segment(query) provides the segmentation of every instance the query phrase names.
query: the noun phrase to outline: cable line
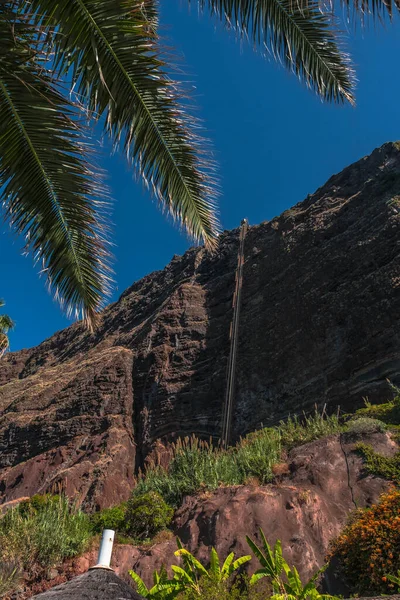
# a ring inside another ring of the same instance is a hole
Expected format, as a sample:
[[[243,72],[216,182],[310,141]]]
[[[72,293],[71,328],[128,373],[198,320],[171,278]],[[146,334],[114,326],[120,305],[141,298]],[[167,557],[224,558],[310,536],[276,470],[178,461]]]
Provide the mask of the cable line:
[[[240,228],[238,258],[236,271],[235,290],[233,298],[233,315],[230,330],[230,350],[227,371],[227,382],[226,391],[223,408],[223,412],[221,438],[221,442],[223,446],[227,447],[230,440],[233,408],[235,381],[235,375],[237,354],[240,316],[241,296],[243,278],[244,258],[244,249],[245,239],[248,229],[248,223],[247,219],[243,219]]]

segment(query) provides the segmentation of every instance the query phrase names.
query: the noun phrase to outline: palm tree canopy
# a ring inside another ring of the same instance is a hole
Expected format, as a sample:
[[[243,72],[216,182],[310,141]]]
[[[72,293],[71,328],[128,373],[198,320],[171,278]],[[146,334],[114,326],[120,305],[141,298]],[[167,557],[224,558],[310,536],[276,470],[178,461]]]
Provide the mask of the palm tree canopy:
[[[199,0],[200,6],[220,18],[226,25],[234,28],[242,35],[248,36],[256,46],[270,53],[324,99],[329,101],[354,103],[354,77],[349,58],[342,48],[341,40],[333,25],[331,16],[322,11],[319,0]]]
[[[8,334],[9,330],[13,329],[15,324],[9,316],[3,313],[0,317],[0,359],[9,347],[9,343]],[[0,308],[4,306],[4,300],[0,299]]]
[[[219,228],[215,210],[217,187],[214,175],[215,168],[209,148],[200,134],[199,124],[189,113],[186,93],[173,81],[158,38],[158,12],[156,0],[3,0],[0,4],[0,180],[5,215],[15,230],[25,236],[28,248],[42,264],[49,286],[67,311],[74,310],[92,326],[110,282],[105,215],[107,196],[88,138],[87,122],[102,122],[115,148],[123,150],[140,177],[144,179],[161,206],[197,240],[203,240],[210,249],[215,247]],[[198,0],[199,5],[273,55],[325,100],[354,102],[353,73],[330,16],[321,9],[318,0]],[[354,0],[355,10],[380,14],[399,5],[400,0]]]
[[[56,294],[68,309],[74,307],[91,322],[107,283],[106,249],[100,220],[102,191],[98,174],[88,161],[89,150],[82,137],[82,131],[75,118],[74,109],[42,65],[38,64],[35,49],[37,30],[32,24],[19,20],[16,14],[0,6],[0,50],[2,58],[0,65],[0,178],[4,183],[3,200],[6,216],[15,229],[26,236],[27,246],[43,264],[43,268]]]

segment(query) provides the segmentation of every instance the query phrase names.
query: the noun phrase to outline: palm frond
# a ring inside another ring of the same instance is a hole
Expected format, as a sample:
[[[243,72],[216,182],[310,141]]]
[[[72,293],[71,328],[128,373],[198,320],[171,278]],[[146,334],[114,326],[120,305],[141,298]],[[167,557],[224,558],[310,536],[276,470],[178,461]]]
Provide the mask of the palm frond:
[[[2,59],[0,65],[0,166],[1,198],[5,214],[14,229],[26,237],[26,247],[41,263],[52,291],[69,313],[73,310],[91,325],[108,289],[109,271],[104,230],[99,214],[104,207],[105,194],[98,173],[89,163],[89,147],[82,139],[82,131],[76,120],[76,112],[38,60],[37,34],[34,27],[10,10],[6,3],[0,6],[0,51]]]
[[[393,14],[400,11],[400,0],[341,0],[341,5],[345,7],[350,21],[356,23],[361,20],[362,24],[369,17],[376,21],[377,20],[383,21],[387,16],[391,19],[393,18]],[[332,9],[335,10],[335,4],[333,0],[329,0]]]
[[[342,48],[341,40],[332,24],[332,16],[322,11],[318,0],[306,0],[302,2],[298,0],[199,0],[200,8],[207,8],[228,26],[233,28],[240,33],[251,38],[256,45],[267,50],[325,100],[339,102],[348,101],[354,104],[354,78],[348,55]]]
[[[13,320],[7,315],[3,314],[4,315],[0,315],[0,332],[5,333],[13,329],[15,325]]]
[[[104,118],[106,129],[117,147],[123,147],[128,159],[134,163],[163,207],[196,239],[203,239],[208,246],[214,246],[218,229],[215,213],[215,184],[212,165],[207,150],[199,136],[198,122],[184,113],[185,102],[176,85],[167,75],[167,67],[161,57],[156,29],[158,20],[155,0],[70,0],[64,3],[51,0],[30,0],[23,3],[28,10],[33,10],[38,24],[48,32],[54,44],[54,64],[59,74],[70,74],[75,91],[94,119]]]

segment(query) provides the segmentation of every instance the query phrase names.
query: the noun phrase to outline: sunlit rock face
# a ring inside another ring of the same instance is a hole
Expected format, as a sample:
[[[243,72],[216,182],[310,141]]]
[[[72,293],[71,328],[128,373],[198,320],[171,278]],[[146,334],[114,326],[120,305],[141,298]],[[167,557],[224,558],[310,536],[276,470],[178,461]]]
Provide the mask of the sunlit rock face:
[[[138,281],[102,313],[98,329],[92,335],[77,324],[57,333],[37,347],[5,356],[0,363],[0,503],[61,486],[90,506],[105,506],[127,497],[136,471],[158,438],[169,439],[194,433],[202,437],[219,436],[226,375],[239,229],[221,234],[219,249],[213,256],[202,248],[192,248],[181,257],[174,257],[167,267]],[[233,427],[233,439],[263,425],[273,424],[290,414],[311,410],[315,403],[330,410],[354,410],[367,396],[373,403],[391,395],[386,379],[400,383],[400,144],[388,143],[331,178],[324,186],[279,217],[250,228],[245,241],[245,259],[238,350]]]

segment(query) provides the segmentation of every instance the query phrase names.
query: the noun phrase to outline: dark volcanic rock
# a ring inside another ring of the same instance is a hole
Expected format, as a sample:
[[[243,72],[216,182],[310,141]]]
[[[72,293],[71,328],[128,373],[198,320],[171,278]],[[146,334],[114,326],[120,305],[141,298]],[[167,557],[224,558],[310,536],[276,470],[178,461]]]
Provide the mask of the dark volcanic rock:
[[[103,312],[98,330],[91,336],[78,323],[58,333],[35,348],[8,355],[0,363],[0,498],[3,502],[47,488],[60,481],[83,496],[87,504],[106,505],[128,493],[135,466],[141,464],[156,439],[192,433],[202,436],[219,436],[224,391],[238,244],[238,230],[222,234],[218,252],[212,257],[202,248],[188,250],[183,257],[175,257],[163,271],[153,273],[136,283]],[[373,401],[388,398],[387,378],[400,383],[400,145],[388,143],[334,177],[314,194],[273,220],[250,228],[246,239],[243,291],[233,428],[235,438],[262,425],[275,423],[289,414],[311,409],[315,403],[352,411],[366,395]]]

